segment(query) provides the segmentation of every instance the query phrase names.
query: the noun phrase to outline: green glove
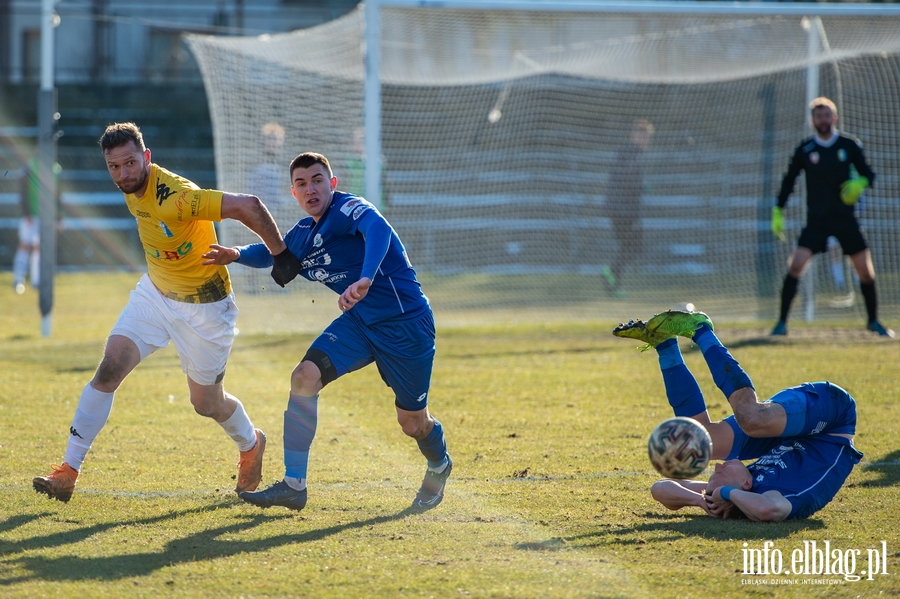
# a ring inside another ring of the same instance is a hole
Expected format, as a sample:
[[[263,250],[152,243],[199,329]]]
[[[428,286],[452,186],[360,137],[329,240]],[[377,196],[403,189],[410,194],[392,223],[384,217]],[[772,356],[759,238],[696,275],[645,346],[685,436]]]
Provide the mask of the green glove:
[[[869,180],[865,177],[858,177],[845,181],[841,186],[841,198],[844,204],[850,206],[855,205],[864,191],[869,185]]]
[[[784,226],[784,221],[781,208],[775,205],[772,210],[771,230],[776,237],[781,241],[785,241]]]

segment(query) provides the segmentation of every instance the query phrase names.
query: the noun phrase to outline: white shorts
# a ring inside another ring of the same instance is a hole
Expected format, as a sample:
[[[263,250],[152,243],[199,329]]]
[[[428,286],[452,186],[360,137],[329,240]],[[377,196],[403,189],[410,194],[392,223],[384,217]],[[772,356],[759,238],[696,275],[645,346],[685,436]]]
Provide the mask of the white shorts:
[[[236,321],[238,312],[233,293],[218,302],[199,304],[178,302],[165,297],[154,285],[148,275],[144,273],[109,335],[123,335],[135,342],[141,353],[141,360],[167,345],[170,340],[174,343],[182,364],[182,370],[194,381],[202,385],[213,385],[222,377],[233,344]]]
[[[40,223],[39,219],[35,217],[27,218],[22,217],[19,222],[18,233],[19,242],[21,245],[38,246],[40,241]]]

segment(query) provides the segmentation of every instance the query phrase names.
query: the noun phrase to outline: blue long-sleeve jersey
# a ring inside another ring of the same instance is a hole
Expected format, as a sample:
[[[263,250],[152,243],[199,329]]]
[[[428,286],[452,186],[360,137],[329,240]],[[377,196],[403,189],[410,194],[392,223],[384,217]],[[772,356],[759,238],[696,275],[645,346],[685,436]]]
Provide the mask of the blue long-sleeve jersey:
[[[343,192],[335,192],[330,206],[316,223],[312,217],[306,217],[293,226],[284,239],[287,247],[302,263],[301,277],[322,283],[339,294],[364,276],[373,282],[365,298],[351,308],[368,325],[404,315],[414,315],[429,307],[428,298],[424,295],[400,238],[376,207],[363,198]],[[267,268],[273,264],[273,256],[262,242],[239,247],[241,254],[236,263],[257,268]]]

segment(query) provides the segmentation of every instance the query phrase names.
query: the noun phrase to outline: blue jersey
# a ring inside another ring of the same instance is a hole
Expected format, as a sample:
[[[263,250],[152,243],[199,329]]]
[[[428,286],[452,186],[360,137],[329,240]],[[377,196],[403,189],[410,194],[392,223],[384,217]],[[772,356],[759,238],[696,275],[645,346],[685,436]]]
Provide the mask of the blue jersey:
[[[783,405],[788,415],[788,426],[795,435],[765,438],[750,438],[740,429],[732,415],[727,420],[735,433],[734,443],[728,459],[757,460],[747,466],[753,478],[753,491],[761,494],[773,489],[780,493],[793,505],[789,519],[805,518],[819,510],[832,500],[854,467],[863,456],[848,438],[834,435],[838,433],[855,434],[856,412],[855,401],[848,393],[836,385],[826,382],[817,382],[786,389],[773,396],[772,401]],[[803,415],[802,422],[797,421],[794,415]]]
[[[317,223],[311,216],[300,220],[284,237],[288,248],[302,263],[301,277],[322,283],[339,294],[363,277],[371,278],[372,282],[365,298],[353,307],[352,311],[368,325],[403,316],[415,317],[430,305],[421,288],[401,240],[388,222],[373,205],[361,197],[341,192],[335,192],[330,205]],[[263,242],[240,247],[241,255],[237,263],[259,268],[270,267],[274,260]]]

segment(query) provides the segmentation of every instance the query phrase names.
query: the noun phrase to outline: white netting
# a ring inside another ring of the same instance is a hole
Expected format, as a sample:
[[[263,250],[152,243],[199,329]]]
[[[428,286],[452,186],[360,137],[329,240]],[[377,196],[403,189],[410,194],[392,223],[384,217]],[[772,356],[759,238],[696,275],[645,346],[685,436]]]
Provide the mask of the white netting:
[[[382,208],[402,238],[442,322],[535,318],[625,318],[687,301],[721,316],[773,319],[790,244],[778,244],[769,231],[769,212],[793,147],[809,133],[807,107],[809,66],[817,65],[818,91],[839,103],[840,128],[860,138],[878,178],[863,203],[862,221],[874,256],[883,316],[897,315],[900,298],[900,244],[897,167],[900,112],[894,96],[900,82],[900,18],[839,16],[806,19],[798,16],[645,15],[592,12],[505,11],[386,7],[381,10]],[[301,150],[321,151],[331,159],[342,189],[363,192],[363,79],[364,15],[361,9],[327,25],[288,34],[250,38],[191,36],[190,44],[198,58],[210,98],[220,188],[261,194],[285,230],[303,214],[289,194],[287,164]],[[651,122],[655,130],[643,155],[636,230],[619,240],[614,235],[613,195],[629,183],[617,180],[617,155],[640,118]],[[828,259],[819,257],[807,277],[816,287],[816,317],[862,318],[860,299],[844,308],[831,301],[845,294],[833,281]],[[805,192],[802,175],[786,212],[792,242],[805,220]],[[265,272],[233,267],[239,294],[272,288]],[[298,284],[281,293],[266,313],[276,325],[275,307],[299,292],[317,297],[315,285]],[[284,128],[284,145],[264,144],[261,129],[271,121]],[[230,244],[254,240],[238,226],[224,223],[221,238]],[[614,294],[605,284],[607,268],[619,266],[621,289]],[[273,194],[261,181],[267,172],[276,180]],[[792,315],[802,317],[804,298],[797,297]]]

